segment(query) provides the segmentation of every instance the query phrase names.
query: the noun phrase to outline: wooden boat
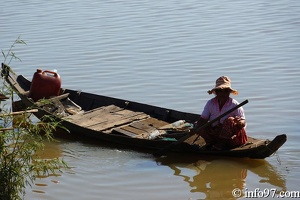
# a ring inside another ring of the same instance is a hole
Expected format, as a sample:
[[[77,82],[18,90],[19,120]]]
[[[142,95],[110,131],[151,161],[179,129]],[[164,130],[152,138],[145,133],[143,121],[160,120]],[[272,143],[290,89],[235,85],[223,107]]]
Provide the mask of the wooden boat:
[[[12,87],[21,100],[19,101],[27,108],[37,108],[38,112],[34,113],[40,120],[46,115],[50,115],[56,119],[61,121],[62,125],[72,133],[98,140],[121,144],[127,147],[137,147],[151,150],[153,152],[161,150],[186,135],[190,128],[191,123],[197,120],[199,115],[145,104],[116,98],[81,92],[74,90],[61,88],[59,95],[49,99],[45,102],[41,101],[35,102],[28,96],[31,84],[31,82],[21,75],[16,75],[9,66],[2,64],[2,76]],[[284,133],[276,136],[273,140],[258,139],[250,137],[245,145],[229,150],[217,150],[207,147],[203,147],[203,142],[195,135],[173,147],[170,151],[179,152],[192,153],[202,155],[210,155],[236,157],[245,157],[257,159],[263,159],[271,155],[279,149],[286,141],[287,137]]]

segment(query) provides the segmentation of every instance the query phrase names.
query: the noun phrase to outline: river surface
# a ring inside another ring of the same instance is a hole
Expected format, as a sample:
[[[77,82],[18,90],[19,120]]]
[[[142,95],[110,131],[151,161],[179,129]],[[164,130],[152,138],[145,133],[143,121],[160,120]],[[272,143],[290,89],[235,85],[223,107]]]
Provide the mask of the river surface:
[[[249,102],[244,107],[248,124],[247,129],[248,135],[259,138],[270,139],[281,133],[286,133],[289,139],[276,154],[264,160],[234,159],[215,157],[198,157],[186,155],[171,155],[158,159],[146,152],[140,152],[111,145],[73,138],[58,138],[59,142],[47,143],[43,156],[47,158],[63,158],[69,165],[70,169],[63,169],[59,176],[50,176],[39,179],[26,189],[25,200],[73,200],[90,199],[155,200],[236,199],[231,192],[236,188],[241,188],[245,191],[259,190],[258,194],[271,193],[266,199],[272,199],[273,191],[291,191],[299,191],[300,167],[299,161],[300,145],[300,102],[300,0],[267,1],[263,0],[214,0],[210,1],[178,0],[153,1],[147,0],[88,0],[84,1],[74,0],[30,0],[24,1],[8,0],[0,4],[0,47],[5,53],[19,35],[28,45],[17,45],[12,49],[22,61],[13,60],[11,65],[17,73],[22,74],[30,79],[37,68],[53,70],[57,69],[62,79],[62,86],[70,88],[200,114],[207,100],[213,97],[205,92],[213,87],[216,79],[222,75],[228,75],[232,80],[232,86],[239,91],[239,96],[232,96],[240,102],[248,98]]]

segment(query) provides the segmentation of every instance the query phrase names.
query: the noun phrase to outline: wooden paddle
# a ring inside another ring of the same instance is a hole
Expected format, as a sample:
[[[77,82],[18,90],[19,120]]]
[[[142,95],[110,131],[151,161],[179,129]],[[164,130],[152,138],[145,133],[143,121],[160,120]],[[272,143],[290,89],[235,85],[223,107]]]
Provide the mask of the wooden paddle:
[[[186,135],[181,138],[175,142],[174,142],[170,144],[164,148],[158,151],[153,154],[154,156],[159,157],[166,153],[166,152],[170,150],[175,146],[183,142],[193,135],[197,133],[199,130],[203,129],[229,114],[240,107],[248,103],[248,100],[246,100],[244,101],[238,105],[229,110],[224,113],[220,115],[214,119],[206,123],[195,130],[193,130]]]

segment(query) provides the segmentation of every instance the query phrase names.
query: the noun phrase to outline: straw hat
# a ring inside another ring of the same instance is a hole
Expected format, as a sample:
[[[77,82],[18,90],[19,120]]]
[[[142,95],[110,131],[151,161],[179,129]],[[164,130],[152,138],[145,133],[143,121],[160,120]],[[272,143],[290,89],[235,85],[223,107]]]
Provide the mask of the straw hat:
[[[238,91],[234,89],[231,88],[231,81],[229,77],[227,76],[223,76],[219,77],[216,81],[216,86],[212,89],[207,92],[210,94],[214,93],[215,95],[215,90],[220,89],[230,89],[232,94],[237,95],[238,95]]]

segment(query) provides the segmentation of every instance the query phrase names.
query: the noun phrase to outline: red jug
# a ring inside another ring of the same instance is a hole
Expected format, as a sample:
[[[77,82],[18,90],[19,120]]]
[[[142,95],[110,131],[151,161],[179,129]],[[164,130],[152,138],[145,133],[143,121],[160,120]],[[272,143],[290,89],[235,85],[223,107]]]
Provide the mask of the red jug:
[[[47,70],[43,71],[40,69],[36,69],[38,70],[34,73],[30,89],[29,96],[31,98],[35,101],[39,101],[38,100],[43,98],[47,99],[53,96],[58,96],[60,92],[61,86],[61,79],[58,73],[51,71]]]

